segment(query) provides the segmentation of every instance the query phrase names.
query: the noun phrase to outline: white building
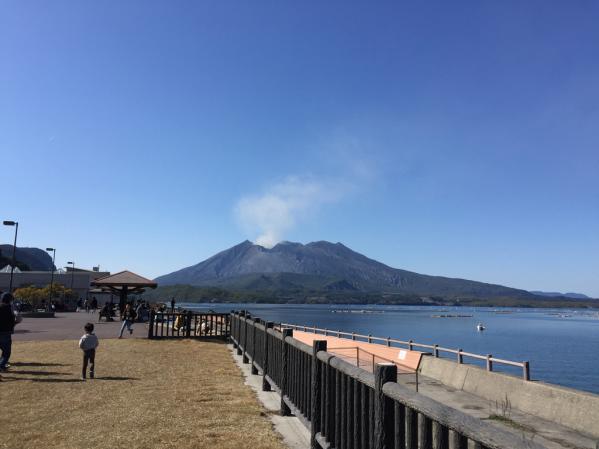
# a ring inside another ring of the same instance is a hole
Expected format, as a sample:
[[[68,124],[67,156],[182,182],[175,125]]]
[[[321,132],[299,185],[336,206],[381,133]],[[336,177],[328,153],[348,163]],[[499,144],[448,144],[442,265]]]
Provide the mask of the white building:
[[[90,285],[92,281],[98,278],[110,275],[110,273],[97,271],[78,269],[74,270],[68,266],[67,271],[61,270],[54,271],[53,280],[54,284],[60,284],[68,288],[72,288],[80,298],[86,298],[90,290]],[[52,271],[18,271],[15,269],[13,273],[13,290],[22,287],[34,286],[35,287],[44,287],[51,284]],[[10,269],[0,271],[0,291],[5,292],[9,290],[11,273]]]

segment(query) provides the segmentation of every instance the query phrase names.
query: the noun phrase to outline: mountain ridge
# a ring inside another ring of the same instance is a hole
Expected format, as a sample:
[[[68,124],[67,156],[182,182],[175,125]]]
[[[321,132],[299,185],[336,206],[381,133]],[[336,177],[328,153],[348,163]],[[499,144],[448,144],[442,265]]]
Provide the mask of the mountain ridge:
[[[586,295],[581,293],[569,292],[564,293],[556,292],[534,291],[529,291],[535,295],[547,297],[556,297],[556,298],[560,297],[574,299],[592,299]]]
[[[297,291],[302,289],[314,291],[401,293],[427,296],[487,298],[507,297],[534,298],[535,295],[525,290],[471,280],[427,275],[391,267],[352,250],[339,242],[318,241],[305,244],[293,242],[281,242],[271,248],[262,247],[246,240],[228,249],[222,251],[195,265],[155,278],[160,285],[177,285],[210,286],[252,291],[260,290]]]
[[[52,268],[52,259],[48,253],[40,248],[30,247],[19,247],[17,246],[15,254],[17,265],[22,264],[21,269],[25,271],[50,271]],[[4,265],[12,263],[12,257],[13,245],[7,244],[0,244],[0,263],[2,264],[1,269]]]

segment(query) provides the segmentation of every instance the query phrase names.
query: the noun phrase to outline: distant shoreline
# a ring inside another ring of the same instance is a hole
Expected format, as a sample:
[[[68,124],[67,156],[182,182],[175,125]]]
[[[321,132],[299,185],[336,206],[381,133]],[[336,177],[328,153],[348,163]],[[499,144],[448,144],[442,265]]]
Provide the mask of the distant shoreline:
[[[310,291],[306,292],[266,291],[233,291],[212,287],[202,287],[186,285],[160,286],[154,291],[148,291],[143,295],[144,299],[155,301],[168,301],[173,297],[180,302],[225,304],[230,303],[269,304],[319,304],[342,305],[395,305],[418,306],[473,307],[524,308],[599,309],[599,299],[574,299],[562,297],[555,298],[538,296],[528,297],[474,298],[463,297],[457,298],[445,298],[437,296],[427,296],[395,293],[329,292]]]

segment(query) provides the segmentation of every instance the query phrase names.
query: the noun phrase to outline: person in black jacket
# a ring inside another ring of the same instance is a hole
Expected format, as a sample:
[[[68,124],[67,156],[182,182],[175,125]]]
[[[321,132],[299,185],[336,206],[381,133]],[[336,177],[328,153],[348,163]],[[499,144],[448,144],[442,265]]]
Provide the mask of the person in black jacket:
[[[4,293],[1,298],[0,303],[0,350],[2,354],[0,358],[0,371],[4,371],[8,368],[8,364],[11,353],[12,343],[12,334],[14,330],[15,322],[15,316],[11,304],[13,297],[11,293]]]

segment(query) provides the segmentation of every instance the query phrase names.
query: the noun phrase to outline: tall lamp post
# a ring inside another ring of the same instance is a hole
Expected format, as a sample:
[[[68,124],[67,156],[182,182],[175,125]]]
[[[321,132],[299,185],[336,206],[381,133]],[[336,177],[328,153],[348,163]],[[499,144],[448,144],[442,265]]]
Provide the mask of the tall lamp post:
[[[55,255],[56,249],[54,248],[46,248],[46,251],[51,252],[49,251],[53,252],[52,262],[51,273],[50,297],[49,299],[48,306],[49,310],[51,307],[51,303],[53,296],[53,281],[55,265]]]
[[[74,274],[75,270],[75,262],[71,261],[67,262],[68,265],[72,265],[71,280],[71,284],[70,288],[72,292],[73,289]]]
[[[3,223],[6,226],[15,226],[15,232],[13,249],[11,269],[10,280],[9,292],[12,292],[13,280],[13,274],[16,263],[16,249],[18,229],[18,222],[5,220]]]

